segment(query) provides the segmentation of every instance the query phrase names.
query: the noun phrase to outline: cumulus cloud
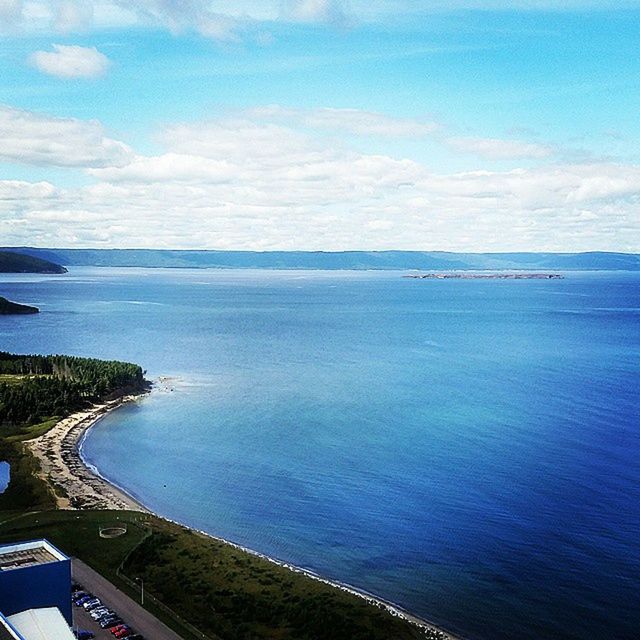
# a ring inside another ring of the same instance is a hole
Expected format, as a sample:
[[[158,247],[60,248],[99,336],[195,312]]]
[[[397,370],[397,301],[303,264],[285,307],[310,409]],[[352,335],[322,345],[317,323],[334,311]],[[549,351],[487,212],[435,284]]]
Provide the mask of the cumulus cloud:
[[[249,117],[256,118],[260,120],[273,121],[315,129],[343,132],[358,135],[392,137],[421,137],[433,133],[437,128],[436,123],[405,118],[392,117],[384,114],[357,109],[333,108],[300,109],[283,107],[278,105],[272,105],[248,110],[244,113]]]
[[[640,166],[608,163],[556,164],[499,171],[434,172],[421,163],[383,154],[357,152],[280,124],[252,120],[245,115],[170,126],[157,138],[164,149],[156,155],[127,155],[117,167],[102,160],[87,170],[94,183],[78,188],[61,189],[47,183],[0,183],[0,232],[7,242],[99,246],[147,246],[264,249],[383,249],[388,248],[472,250],[636,250],[640,241]]]
[[[520,159],[531,158],[536,159],[549,157],[556,151],[551,146],[517,140],[476,137],[452,137],[445,140],[446,144],[455,150],[491,160]]]
[[[105,74],[110,65],[109,59],[94,47],[83,47],[75,45],[65,45],[53,44],[53,51],[35,51],[30,58],[31,63],[39,70],[44,73],[65,79],[84,78],[95,78]]]
[[[133,153],[126,144],[108,137],[100,123],[69,118],[59,118],[0,105],[0,160],[42,166],[83,167],[119,166],[128,163]]]

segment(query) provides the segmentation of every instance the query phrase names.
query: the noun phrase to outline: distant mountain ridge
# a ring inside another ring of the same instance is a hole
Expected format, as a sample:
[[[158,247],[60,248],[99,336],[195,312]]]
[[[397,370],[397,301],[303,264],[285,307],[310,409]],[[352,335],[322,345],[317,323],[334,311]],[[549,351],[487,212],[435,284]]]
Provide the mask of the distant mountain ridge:
[[[57,263],[27,252],[19,252],[13,249],[9,248],[6,250],[0,250],[0,273],[30,273],[61,274],[67,271],[64,267]]]
[[[640,271],[640,254],[601,252],[569,253],[530,253],[524,252],[502,253],[471,253],[404,251],[355,251],[333,252],[309,251],[275,251],[261,252],[245,251],[138,249],[67,249],[20,247],[7,247],[0,251],[10,251],[68,266],[146,267],[291,269],[362,270],[521,270],[555,269],[560,270],[619,270]]]

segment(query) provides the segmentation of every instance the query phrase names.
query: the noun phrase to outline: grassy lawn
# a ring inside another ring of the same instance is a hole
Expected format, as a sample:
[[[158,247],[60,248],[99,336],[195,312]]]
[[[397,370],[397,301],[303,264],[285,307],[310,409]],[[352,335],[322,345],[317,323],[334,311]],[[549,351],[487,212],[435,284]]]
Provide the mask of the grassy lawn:
[[[16,384],[21,383],[24,378],[29,377],[24,375],[10,374],[0,374],[0,383],[12,384]]]
[[[49,431],[60,419],[59,417],[51,417],[39,423],[14,429],[5,429],[6,434],[4,439],[9,442],[19,442],[32,439],[39,437]]]
[[[52,377],[46,374],[38,374],[37,376],[30,374],[0,374],[0,383],[13,384],[20,384],[26,379],[37,377]]]

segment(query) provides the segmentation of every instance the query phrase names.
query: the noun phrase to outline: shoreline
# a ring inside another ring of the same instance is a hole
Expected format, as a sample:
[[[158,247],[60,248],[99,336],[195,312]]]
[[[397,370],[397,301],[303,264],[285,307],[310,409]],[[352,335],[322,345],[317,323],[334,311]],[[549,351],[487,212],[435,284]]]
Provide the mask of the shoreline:
[[[40,477],[51,486],[55,496],[58,509],[88,509],[149,511],[146,507],[123,490],[115,486],[87,465],[80,454],[79,448],[88,430],[100,422],[106,415],[124,404],[142,398],[144,394],[122,396],[117,399],[97,404],[86,410],[74,413],[63,419],[43,435],[23,443],[38,460],[41,468]]]
[[[323,577],[308,569],[299,567],[213,534],[184,524],[152,511],[125,490],[106,478],[82,456],[81,448],[89,430],[98,425],[105,416],[125,404],[143,398],[149,391],[135,395],[127,395],[117,399],[98,404],[85,411],[74,413],[60,421],[44,435],[23,442],[39,462],[41,469],[40,477],[51,486],[55,493],[58,509],[67,510],[130,510],[142,512],[191,530],[200,535],[228,545],[292,571],[364,599],[370,605],[384,608],[389,614],[403,619],[437,640],[461,640],[461,637],[445,630],[435,623],[412,614],[396,604],[353,586]]]

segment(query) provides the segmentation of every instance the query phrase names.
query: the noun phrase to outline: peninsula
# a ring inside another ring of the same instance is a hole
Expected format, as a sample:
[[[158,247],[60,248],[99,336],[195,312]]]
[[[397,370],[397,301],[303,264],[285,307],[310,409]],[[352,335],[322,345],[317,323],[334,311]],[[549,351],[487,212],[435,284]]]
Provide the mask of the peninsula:
[[[67,272],[67,269],[59,264],[41,258],[12,251],[2,250],[0,253],[0,273],[30,273],[53,274],[62,274]]]
[[[33,314],[39,313],[39,309],[33,306],[25,305],[13,302],[5,298],[0,296],[0,315],[10,315]]]

